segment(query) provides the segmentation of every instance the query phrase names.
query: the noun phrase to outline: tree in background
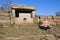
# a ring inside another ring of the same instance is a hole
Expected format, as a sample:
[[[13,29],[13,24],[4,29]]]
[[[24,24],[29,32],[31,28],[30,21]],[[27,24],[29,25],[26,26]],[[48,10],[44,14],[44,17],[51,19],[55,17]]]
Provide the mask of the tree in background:
[[[12,0],[0,0],[0,9],[8,10],[12,9],[10,7],[10,5],[12,2]]]
[[[1,5],[0,10],[4,10],[4,6],[3,8]]]

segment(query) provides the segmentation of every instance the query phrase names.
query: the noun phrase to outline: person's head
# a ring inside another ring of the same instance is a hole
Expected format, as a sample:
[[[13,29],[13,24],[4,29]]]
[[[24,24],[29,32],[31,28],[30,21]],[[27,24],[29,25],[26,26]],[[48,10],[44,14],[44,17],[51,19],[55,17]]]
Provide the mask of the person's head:
[[[43,19],[46,21],[49,19],[47,17]]]

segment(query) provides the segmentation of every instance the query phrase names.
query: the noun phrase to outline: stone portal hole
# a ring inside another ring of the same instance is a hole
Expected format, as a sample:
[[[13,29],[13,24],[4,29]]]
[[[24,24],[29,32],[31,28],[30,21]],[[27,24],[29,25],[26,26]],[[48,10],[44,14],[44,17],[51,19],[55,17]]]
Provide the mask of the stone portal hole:
[[[28,19],[24,18],[22,19],[26,21]]]

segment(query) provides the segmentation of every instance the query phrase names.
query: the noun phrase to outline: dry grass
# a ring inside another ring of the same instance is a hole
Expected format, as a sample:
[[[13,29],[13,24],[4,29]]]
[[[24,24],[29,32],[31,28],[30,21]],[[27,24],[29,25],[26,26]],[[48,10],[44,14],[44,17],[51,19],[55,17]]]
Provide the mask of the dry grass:
[[[21,38],[21,40],[40,40],[40,38],[42,39],[41,37],[43,37],[43,36],[40,37],[39,35],[48,35],[51,34],[51,35],[54,35],[55,37],[58,38],[58,35],[60,35],[60,31],[59,30],[60,30],[60,27],[57,26],[57,27],[53,27],[50,29],[50,31],[47,32],[47,31],[44,31],[44,30],[39,29],[39,27],[37,25],[33,24],[32,25],[20,25],[18,26],[18,29],[16,25],[13,25],[13,24],[9,24],[8,27],[5,28],[3,28],[0,30],[0,39],[7,40],[7,39],[5,39],[6,37],[21,37],[21,36],[25,36],[23,38]],[[46,40],[46,36],[43,39],[45,39]],[[55,35],[56,35],[56,36]]]

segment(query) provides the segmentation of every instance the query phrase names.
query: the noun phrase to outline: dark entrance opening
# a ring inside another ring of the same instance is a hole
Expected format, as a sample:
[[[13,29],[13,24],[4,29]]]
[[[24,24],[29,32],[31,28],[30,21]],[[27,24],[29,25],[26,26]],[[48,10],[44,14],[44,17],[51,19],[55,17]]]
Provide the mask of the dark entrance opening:
[[[19,11],[17,10],[15,10],[15,17],[19,17]]]
[[[33,10],[29,10],[25,9],[27,10],[23,9],[15,9],[15,17],[19,17],[19,13],[31,13],[32,11]]]

